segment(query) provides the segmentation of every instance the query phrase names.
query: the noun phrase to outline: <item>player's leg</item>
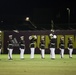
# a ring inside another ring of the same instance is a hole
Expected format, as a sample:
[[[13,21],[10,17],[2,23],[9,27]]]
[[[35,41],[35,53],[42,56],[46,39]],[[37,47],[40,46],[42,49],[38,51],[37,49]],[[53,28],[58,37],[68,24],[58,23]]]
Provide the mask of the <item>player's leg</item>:
[[[51,48],[51,58],[54,59],[55,59],[55,48]]]
[[[1,53],[1,48],[0,50],[0,55]]]
[[[53,48],[51,48],[51,58],[53,58]]]
[[[73,49],[69,49],[69,57],[72,58],[72,55]]]
[[[64,56],[64,49],[62,49],[62,59]]]
[[[50,57],[51,59],[52,52],[51,51],[51,47],[50,49]]]
[[[34,58],[34,52],[35,48],[31,48],[31,58]]]
[[[21,49],[21,60],[23,57],[23,49]]]
[[[43,48],[41,51],[42,55],[42,59],[43,57],[44,59],[45,51]]]
[[[21,56],[22,59],[24,59],[24,49],[22,49]]]
[[[52,48],[52,59],[55,59],[55,48]]]
[[[13,49],[10,49],[10,57],[12,60],[12,55]]]
[[[24,57],[24,53],[25,49],[23,49],[23,59]]]
[[[60,49],[60,56],[62,59],[62,49]]]
[[[8,52],[8,59],[10,59],[10,50],[11,49],[7,48]]]
[[[20,50],[20,59],[22,55],[21,54],[21,47]]]

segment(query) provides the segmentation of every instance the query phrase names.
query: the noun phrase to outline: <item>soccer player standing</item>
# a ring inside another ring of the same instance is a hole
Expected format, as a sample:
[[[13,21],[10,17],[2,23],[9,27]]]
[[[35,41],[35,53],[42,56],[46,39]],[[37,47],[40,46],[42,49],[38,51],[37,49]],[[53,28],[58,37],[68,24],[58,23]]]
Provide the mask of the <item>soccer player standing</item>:
[[[21,36],[20,39],[21,39],[19,43],[20,54],[20,58],[23,59],[24,59],[24,57],[25,45],[24,36]]]
[[[50,53],[50,57],[51,59],[55,59],[55,53],[56,41],[57,36],[53,34],[55,33],[54,32],[53,30],[52,34],[49,35],[50,43],[49,42]]]
[[[61,59],[62,58],[64,57],[64,37],[61,37],[60,40],[59,47]]]
[[[8,59],[11,60],[12,60],[12,56],[13,48],[12,36],[13,35],[9,35],[8,47],[7,49],[8,51]]]
[[[40,46],[41,54],[41,58],[44,59],[45,57],[45,37],[43,36],[41,36]]]
[[[69,37],[68,40],[68,46],[69,54],[69,58],[72,58],[73,46],[72,37]]]
[[[31,55],[30,58],[33,59],[34,58],[35,48],[35,43],[37,40],[37,36],[35,35],[33,36],[29,36],[30,44]]]

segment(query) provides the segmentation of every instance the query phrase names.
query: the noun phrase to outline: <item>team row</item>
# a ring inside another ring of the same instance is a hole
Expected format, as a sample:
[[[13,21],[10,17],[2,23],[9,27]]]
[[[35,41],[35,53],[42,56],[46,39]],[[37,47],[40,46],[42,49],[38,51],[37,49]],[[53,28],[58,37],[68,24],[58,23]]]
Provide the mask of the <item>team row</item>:
[[[57,39],[56,35],[54,35],[53,33],[49,35],[50,42],[49,45],[50,53],[50,57],[51,59],[55,59],[55,53],[56,41],[56,37]],[[37,36],[29,36],[30,43],[30,47],[31,53],[29,54],[31,54],[30,58],[33,59],[34,58],[35,48],[35,43],[37,40]],[[24,57],[25,45],[24,36],[19,37],[21,38],[20,42],[19,42],[20,56],[21,59],[24,59]],[[8,59],[12,59],[13,43],[12,40],[12,35],[9,35],[8,48],[7,47],[8,53]],[[41,36],[40,47],[41,54],[41,58],[45,58],[45,37],[43,36]],[[64,37],[61,37],[59,45],[59,48],[61,53],[59,54],[61,54],[61,58],[65,57],[64,56]],[[71,36],[68,40],[69,42],[68,43],[69,57],[72,58],[73,46],[72,40]]]

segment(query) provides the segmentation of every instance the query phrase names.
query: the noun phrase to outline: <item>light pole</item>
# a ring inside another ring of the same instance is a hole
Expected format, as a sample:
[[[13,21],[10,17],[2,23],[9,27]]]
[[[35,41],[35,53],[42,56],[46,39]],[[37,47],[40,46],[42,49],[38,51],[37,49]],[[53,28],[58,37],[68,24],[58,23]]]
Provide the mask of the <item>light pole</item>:
[[[25,21],[29,21],[34,28],[38,28],[30,21],[29,17],[26,17]]]
[[[68,26],[70,29],[70,10],[71,9],[67,8],[68,14]]]

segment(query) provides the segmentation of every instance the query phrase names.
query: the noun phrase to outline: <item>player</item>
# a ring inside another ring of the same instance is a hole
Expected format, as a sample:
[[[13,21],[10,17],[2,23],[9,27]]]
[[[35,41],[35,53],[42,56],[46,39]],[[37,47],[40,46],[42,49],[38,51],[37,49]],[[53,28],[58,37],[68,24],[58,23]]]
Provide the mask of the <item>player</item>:
[[[21,39],[19,43],[20,57],[22,59],[24,59],[24,57],[25,45],[24,36],[21,36],[20,39]]]
[[[35,48],[35,43],[37,40],[37,36],[35,35],[33,36],[29,36],[30,44],[31,55],[30,58],[33,59],[34,58]]]
[[[72,58],[73,46],[72,37],[69,37],[68,40],[68,46],[69,54],[69,58]]]
[[[44,36],[41,36],[40,46],[41,54],[41,58],[44,59],[45,57],[45,40]]]
[[[65,57],[64,56],[64,37],[61,37],[60,40],[59,47],[61,58]]]
[[[50,51],[50,57],[51,59],[55,59],[55,53],[56,41],[57,36],[55,34],[54,36],[54,31],[52,31],[52,32],[49,36],[50,41],[49,45]]]
[[[12,35],[9,35],[8,47],[7,49],[8,51],[8,59],[11,60],[12,60],[12,56],[13,48],[13,41],[12,43],[13,39],[12,41]]]

